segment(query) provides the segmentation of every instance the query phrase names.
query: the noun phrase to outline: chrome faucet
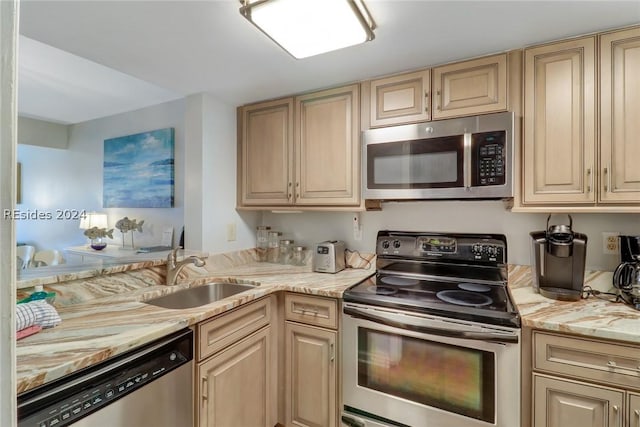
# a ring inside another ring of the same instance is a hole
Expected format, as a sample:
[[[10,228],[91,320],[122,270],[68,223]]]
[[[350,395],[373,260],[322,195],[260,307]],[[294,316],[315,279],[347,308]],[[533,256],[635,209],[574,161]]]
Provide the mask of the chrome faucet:
[[[167,262],[166,285],[171,286],[176,284],[179,272],[188,264],[193,264],[197,267],[201,267],[206,264],[205,257],[190,256],[186,258],[179,262],[177,262],[177,251],[181,248],[176,248],[171,251],[167,257]]]

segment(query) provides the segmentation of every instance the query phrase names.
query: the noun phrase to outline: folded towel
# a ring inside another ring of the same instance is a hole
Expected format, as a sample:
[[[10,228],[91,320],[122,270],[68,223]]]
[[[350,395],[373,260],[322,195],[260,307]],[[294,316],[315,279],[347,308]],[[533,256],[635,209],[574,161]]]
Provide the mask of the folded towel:
[[[54,327],[61,322],[61,318],[55,308],[49,304],[44,300],[38,300],[29,302],[16,305],[16,332],[34,325],[38,325],[44,328]]]
[[[39,332],[42,328],[43,327],[36,325],[33,326],[29,327],[16,332],[16,340],[20,340],[21,339]]]

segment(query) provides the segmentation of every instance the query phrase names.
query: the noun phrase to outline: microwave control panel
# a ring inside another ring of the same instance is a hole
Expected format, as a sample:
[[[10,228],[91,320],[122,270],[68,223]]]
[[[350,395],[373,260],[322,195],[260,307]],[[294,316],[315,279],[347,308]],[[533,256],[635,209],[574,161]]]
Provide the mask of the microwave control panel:
[[[506,152],[505,143],[506,135],[505,131],[495,131],[491,132],[477,133],[472,134],[473,158],[474,172],[472,186],[483,186],[504,185],[506,181]]]

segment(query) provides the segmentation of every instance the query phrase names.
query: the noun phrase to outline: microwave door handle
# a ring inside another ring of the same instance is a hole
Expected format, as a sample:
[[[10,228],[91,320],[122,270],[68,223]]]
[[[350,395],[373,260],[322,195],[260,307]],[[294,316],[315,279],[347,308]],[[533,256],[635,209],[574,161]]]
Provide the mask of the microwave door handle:
[[[344,307],[344,313],[353,317],[371,321],[377,323],[396,328],[422,333],[446,337],[492,342],[504,344],[518,343],[519,340],[517,335],[513,335],[485,332],[460,331],[415,325],[390,319],[384,316],[380,316],[365,312],[361,310],[350,307]]]
[[[464,145],[463,160],[464,162],[463,166],[464,182],[464,186],[466,191],[470,191],[472,185],[471,181],[472,161],[472,133],[464,133]]]

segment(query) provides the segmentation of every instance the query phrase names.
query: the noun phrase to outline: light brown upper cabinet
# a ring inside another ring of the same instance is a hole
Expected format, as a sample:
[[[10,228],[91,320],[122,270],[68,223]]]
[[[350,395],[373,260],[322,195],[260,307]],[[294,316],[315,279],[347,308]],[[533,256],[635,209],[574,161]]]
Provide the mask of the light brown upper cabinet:
[[[533,48],[525,50],[524,130],[523,171],[523,205],[543,208],[572,209],[586,211],[621,211],[636,212],[640,210],[640,169],[637,164],[640,157],[640,92],[640,26]],[[599,57],[594,53],[599,42]],[[601,76],[597,85],[595,75]],[[599,120],[599,134],[596,126]]]
[[[360,207],[359,84],[311,93],[295,97],[243,106],[239,111],[239,140],[238,207],[250,209],[281,208],[304,208],[308,209],[355,208]]]
[[[430,120],[429,102],[430,84],[430,69],[388,77],[370,81],[370,127],[377,127],[417,122]]]
[[[239,193],[239,205],[243,206],[268,205],[286,205],[292,203],[293,159],[293,97],[278,100],[249,105],[242,108],[239,117],[241,121],[239,128],[241,137],[240,141],[238,185]]]
[[[592,203],[596,201],[594,188],[596,87],[595,37],[588,37],[525,49],[524,82],[524,129],[523,170],[524,186],[523,203],[533,203],[549,205],[560,204]]]
[[[507,54],[491,56],[433,68],[433,119],[441,119],[459,116],[488,113],[492,112],[503,111],[507,110]]]
[[[604,203],[640,203],[640,27],[603,34],[600,38],[600,53],[601,61],[600,84],[601,108],[600,124],[601,140],[601,154],[600,171],[601,177],[599,202]]]
[[[295,98],[295,115],[296,119],[295,146],[296,157],[294,199],[296,205],[338,205],[356,206],[360,204],[359,97],[359,84],[307,94]]]

